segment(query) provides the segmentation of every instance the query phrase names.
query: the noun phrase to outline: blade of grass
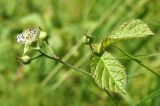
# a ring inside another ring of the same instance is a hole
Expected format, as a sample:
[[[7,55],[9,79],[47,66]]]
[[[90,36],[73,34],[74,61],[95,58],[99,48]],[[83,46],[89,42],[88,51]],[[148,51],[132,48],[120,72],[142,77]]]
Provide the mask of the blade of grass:
[[[148,100],[150,100],[156,97],[160,96],[160,89],[158,89],[154,91],[145,97],[140,100],[141,101],[136,102],[133,106],[137,106],[137,105],[141,106],[142,105]]]
[[[92,33],[99,27],[109,19],[109,17],[113,15],[114,12],[115,14],[115,11],[119,10],[117,8],[117,6],[119,6],[121,4],[122,0],[118,0],[120,1],[114,3],[110,9],[106,10],[107,11],[105,15],[103,14],[99,20],[98,20],[96,25],[94,25],[96,26],[92,28],[89,32],[90,33]],[[117,10],[116,10],[116,9],[117,9]]]

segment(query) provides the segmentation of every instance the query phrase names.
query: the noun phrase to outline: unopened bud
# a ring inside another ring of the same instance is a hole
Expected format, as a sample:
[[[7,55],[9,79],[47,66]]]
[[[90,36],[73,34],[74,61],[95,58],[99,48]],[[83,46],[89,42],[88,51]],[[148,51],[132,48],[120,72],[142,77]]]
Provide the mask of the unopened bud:
[[[84,35],[83,42],[83,43],[87,44],[91,44],[93,41],[93,37],[88,35],[86,35],[85,37]]]
[[[30,62],[31,59],[30,56],[26,55],[22,57],[21,58],[22,62],[25,64],[31,63]]]
[[[40,40],[46,40],[48,37],[47,33],[43,31],[41,31],[39,37]]]

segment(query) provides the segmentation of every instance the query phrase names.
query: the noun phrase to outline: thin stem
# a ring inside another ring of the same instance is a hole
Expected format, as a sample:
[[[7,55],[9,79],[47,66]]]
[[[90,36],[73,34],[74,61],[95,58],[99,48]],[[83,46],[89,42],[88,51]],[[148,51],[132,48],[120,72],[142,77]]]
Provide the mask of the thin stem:
[[[153,53],[155,54],[145,55],[135,55],[135,57],[144,58],[152,57],[156,56],[160,56],[160,53]]]
[[[89,44],[87,44],[90,48],[92,52],[93,55],[94,53],[93,48],[90,42]],[[87,28],[83,34],[85,37],[86,35],[86,38],[91,36],[87,35]],[[91,39],[91,38],[90,37],[90,39]]]
[[[49,40],[45,40],[45,42],[48,48],[51,53],[52,56],[54,53],[48,41]]]
[[[86,75],[92,77],[90,76],[92,75],[87,72],[73,66],[72,65],[65,62],[58,57],[56,56],[53,57],[49,56],[41,51],[40,49],[39,51],[41,54],[43,56],[50,59],[55,60],[73,69],[75,69],[75,70],[80,72]]]
[[[59,80],[55,83],[52,85],[52,87],[54,90],[58,88],[60,87],[58,86],[60,86],[66,81],[68,77],[70,77],[73,72],[72,70],[74,69],[70,68],[67,72],[63,73],[63,74],[60,79],[61,80]],[[77,67],[78,67],[85,63],[88,59],[90,54],[90,52],[89,52],[86,54],[73,65]]]
[[[89,46],[93,54],[94,54],[94,52],[91,44],[89,44]]]
[[[128,53],[124,51],[116,46],[114,47],[116,48],[125,55],[134,61],[148,70],[160,78],[160,75],[152,70],[152,69],[147,66],[141,61],[135,57],[134,57]]]
[[[160,53],[153,53],[155,54],[145,55],[132,55],[132,56],[140,58],[148,58],[158,56],[160,56]],[[121,56],[116,58],[125,59],[130,59],[125,56]]]
[[[31,59],[31,61],[32,61],[42,56],[42,54],[39,55]]]
[[[57,74],[58,71],[63,65],[60,63],[56,65],[46,77],[42,82],[42,85],[45,86],[54,75]],[[82,43],[80,39],[79,42],[75,45],[73,46],[71,50],[69,50],[69,52],[64,56],[63,61],[67,61],[73,54],[81,45]]]

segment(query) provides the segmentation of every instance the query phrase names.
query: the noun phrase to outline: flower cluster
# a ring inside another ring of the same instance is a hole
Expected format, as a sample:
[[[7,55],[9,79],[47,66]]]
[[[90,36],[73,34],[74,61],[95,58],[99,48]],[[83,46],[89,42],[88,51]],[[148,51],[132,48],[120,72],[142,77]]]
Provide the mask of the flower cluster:
[[[22,55],[21,59],[23,63],[27,63],[30,61],[30,57],[27,55],[27,51],[28,53],[30,49],[29,49],[32,44],[36,44],[36,45],[39,49],[39,41],[43,41],[47,39],[48,37],[47,33],[43,31],[41,31],[40,27],[31,27],[27,29],[26,29],[21,33],[17,35],[16,40],[18,43],[23,44],[24,44],[24,48],[23,57]],[[26,58],[27,56],[27,60]]]
[[[40,33],[40,28],[38,27],[32,27],[27,29],[26,29],[21,33],[17,35],[17,39],[15,40],[19,43],[28,44],[32,44],[34,42],[38,40],[38,36]]]

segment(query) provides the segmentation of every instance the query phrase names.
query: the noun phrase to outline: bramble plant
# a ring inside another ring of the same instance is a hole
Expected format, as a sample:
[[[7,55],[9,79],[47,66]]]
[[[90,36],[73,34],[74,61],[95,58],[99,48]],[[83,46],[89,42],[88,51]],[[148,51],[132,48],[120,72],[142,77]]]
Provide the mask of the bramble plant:
[[[126,94],[126,84],[127,74],[126,74],[124,66],[115,58],[113,54],[107,51],[106,52],[106,48],[112,44],[123,40],[139,38],[144,37],[151,35],[155,35],[153,33],[147,25],[142,21],[138,19],[132,19],[123,23],[119,26],[114,29],[106,38],[102,39],[99,43],[93,44],[93,37],[85,33],[84,36],[83,40],[84,44],[89,45],[90,48],[93,54],[92,59],[90,65],[91,72],[89,73],[71,65],[67,63],[60,59],[57,55],[52,52],[52,56],[48,55],[43,51],[43,47],[40,45],[46,45],[52,51],[48,41],[48,36],[46,32],[42,31],[40,27],[32,27],[25,30],[20,34],[17,35],[17,42],[20,43],[24,44],[24,49],[23,56],[20,58],[24,64],[28,64],[29,63],[33,60],[41,57],[45,57],[59,62],[75,70],[80,72],[93,78],[98,86],[104,90],[109,93],[114,92],[120,94]],[[122,50],[116,46],[113,47],[115,47],[125,55],[145,68],[151,72],[159,77],[159,75],[140,61],[140,60],[126,52]],[[36,57],[32,58],[31,59],[32,56],[30,51],[35,50],[41,54]]]

